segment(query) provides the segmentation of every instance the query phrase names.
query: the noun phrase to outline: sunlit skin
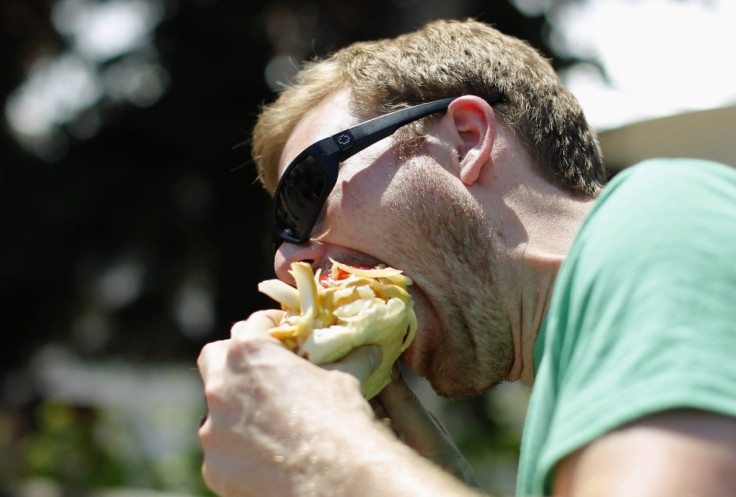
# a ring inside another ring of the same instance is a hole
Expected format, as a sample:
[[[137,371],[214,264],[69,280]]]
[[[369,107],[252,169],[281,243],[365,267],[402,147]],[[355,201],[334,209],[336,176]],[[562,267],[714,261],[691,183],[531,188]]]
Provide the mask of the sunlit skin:
[[[416,341],[402,360],[447,395],[467,395],[507,379],[533,383],[532,349],[547,306],[555,274],[592,201],[575,198],[546,183],[534,173],[524,152],[491,108],[481,99],[466,96],[456,99],[443,117],[427,129],[425,153],[398,162],[395,142],[387,138],[346,161],[312,240],[302,245],[282,244],[275,257],[277,276],[290,282],[287,267],[298,259],[323,267],[330,257],[352,264],[385,264],[402,269],[416,284],[411,288],[420,325]],[[233,326],[231,339],[207,344],[198,360],[210,413],[199,432],[205,456],[202,472],[207,485],[221,497],[342,495],[351,497],[425,495],[469,496],[478,494],[449,474],[467,478],[462,456],[399,376],[379,394],[380,409],[391,418],[397,437],[376,419],[360,393],[360,381],[377,365],[376,349],[359,349],[326,368],[316,366],[287,350],[266,332],[280,319],[281,311],[260,311]],[[554,470],[553,483],[555,497],[684,496],[731,497],[736,484],[736,423],[732,418],[694,411],[666,411],[615,429],[562,459]],[[348,111],[349,92],[334,94],[315,107],[295,129],[282,155],[281,169],[308,144],[358,122]]]
[[[495,115],[493,109],[479,99],[468,96],[468,102],[456,101],[446,116],[428,130],[425,146],[428,154],[397,163],[396,154],[398,146],[394,139],[386,138],[346,161],[311,241],[303,245],[283,243],[275,257],[276,275],[289,282],[288,267],[294,260],[310,260],[316,265],[325,264],[328,257],[360,264],[382,263],[402,269],[416,284],[411,288],[420,324],[417,338],[404,357],[405,365],[428,378],[441,392],[445,383],[469,385],[474,391],[442,392],[450,395],[477,393],[505,379],[532,382],[531,349],[546,307],[556,269],[567,249],[577,221],[586,213],[590,202],[573,199],[537,177],[526,163],[529,159]],[[295,129],[282,152],[281,173],[295,156],[314,141],[360,122],[349,112],[350,94],[346,91],[334,94],[310,111]],[[449,353],[463,353],[480,363],[491,362],[498,354],[496,343],[487,341],[488,327],[497,327],[496,335],[508,334],[508,357],[500,359],[494,369],[461,370],[456,366],[441,368],[441,378],[433,378],[428,363],[440,362],[438,348],[448,355],[448,343],[458,343]],[[557,229],[550,234],[542,214],[554,215],[563,210],[574,213],[566,230]],[[459,313],[475,315],[459,329],[455,316]],[[449,203],[462,206],[454,212],[446,207]],[[468,225],[473,226],[472,237],[466,233]]]

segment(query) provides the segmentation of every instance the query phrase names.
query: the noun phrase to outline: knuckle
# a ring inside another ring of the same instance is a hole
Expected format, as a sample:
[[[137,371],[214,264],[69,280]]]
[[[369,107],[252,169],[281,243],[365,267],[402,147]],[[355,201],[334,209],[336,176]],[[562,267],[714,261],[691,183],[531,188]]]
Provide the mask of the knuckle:
[[[251,362],[257,358],[262,353],[264,344],[262,340],[254,337],[241,337],[243,336],[229,340],[226,357],[227,362],[232,367],[236,367],[237,370],[247,370]]]
[[[338,385],[341,389],[352,390],[360,389],[361,383],[359,379],[350,372],[347,372],[339,369],[329,370],[333,382]]]
[[[197,358],[197,365],[200,370],[202,369],[207,361],[209,356],[211,352],[214,347],[215,343],[206,343],[202,348]]]
[[[247,334],[248,326],[246,321],[238,321],[232,325],[230,329],[230,333],[231,337],[239,336],[245,334]]]
[[[198,429],[198,436],[201,446],[206,450],[210,445],[212,441],[213,435],[211,424],[208,420]]]
[[[205,400],[209,410],[215,409],[226,402],[229,396],[226,390],[225,383],[219,380],[211,380],[204,384],[203,393]]]
[[[208,464],[206,458],[201,467],[201,472],[202,478],[206,486],[215,493],[219,493],[219,479],[217,476],[215,471],[213,471],[212,466]]]
[[[234,341],[233,345],[233,349],[239,349],[236,351],[249,355],[260,353],[267,342],[261,338],[257,337],[249,337],[241,340]]]

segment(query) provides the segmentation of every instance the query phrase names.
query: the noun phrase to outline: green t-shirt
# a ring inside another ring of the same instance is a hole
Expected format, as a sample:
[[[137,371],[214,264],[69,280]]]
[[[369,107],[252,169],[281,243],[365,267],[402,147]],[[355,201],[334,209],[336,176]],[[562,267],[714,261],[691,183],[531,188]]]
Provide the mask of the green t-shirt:
[[[614,428],[648,414],[673,408],[690,407],[736,416],[736,169],[706,161],[659,159],[639,164],[617,175],[605,189],[580,230],[558,275],[548,313],[535,346],[535,380],[524,430],[516,495],[549,495],[553,468],[563,457]]]

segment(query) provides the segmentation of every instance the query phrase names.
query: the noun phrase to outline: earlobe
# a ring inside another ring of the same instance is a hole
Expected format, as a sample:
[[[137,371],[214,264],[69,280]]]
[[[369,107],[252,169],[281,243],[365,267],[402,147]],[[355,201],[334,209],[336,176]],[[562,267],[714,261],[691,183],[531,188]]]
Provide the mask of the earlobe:
[[[467,186],[474,184],[486,167],[491,167],[491,153],[495,139],[496,128],[495,115],[492,106],[480,97],[468,95],[455,99],[448,108],[448,114],[452,119],[452,123],[458,138],[459,176],[462,182]]]
[[[480,175],[481,170],[483,166],[482,162],[477,159],[477,154],[470,152],[465,155],[460,163],[460,179],[467,187],[475,183]]]

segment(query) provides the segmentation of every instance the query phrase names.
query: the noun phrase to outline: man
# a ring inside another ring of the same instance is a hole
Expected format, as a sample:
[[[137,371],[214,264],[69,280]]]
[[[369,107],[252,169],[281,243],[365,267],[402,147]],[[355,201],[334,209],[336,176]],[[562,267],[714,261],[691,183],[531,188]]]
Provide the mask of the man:
[[[387,264],[409,275],[420,329],[401,361],[426,378],[439,393],[453,399],[481,393],[501,382],[520,380],[533,386],[520,462],[518,495],[595,496],[723,496],[736,494],[736,208],[736,174],[726,166],[694,161],[663,161],[632,167],[603,190],[605,176],[596,139],[576,102],[543,59],[527,45],[473,20],[435,23],[396,39],[351,45],[322,62],[311,63],[260,117],[254,133],[254,154],[264,187],[275,196],[278,248],[274,259],[277,276],[290,283],[288,268],[296,260],[327,269],[330,258],[351,264]],[[362,347],[331,367],[319,368],[289,352],[265,332],[279,320],[280,311],[262,311],[233,326],[231,339],[206,345],[199,361],[209,413],[199,433],[205,453],[202,475],[219,496],[361,495],[472,495],[476,491],[451,474],[466,476],[461,456],[398,376],[379,396],[380,409],[388,415],[398,436],[377,421],[370,405],[360,396],[359,383],[378,362],[377,350]],[[382,115],[392,116],[358,128],[352,127]]]

